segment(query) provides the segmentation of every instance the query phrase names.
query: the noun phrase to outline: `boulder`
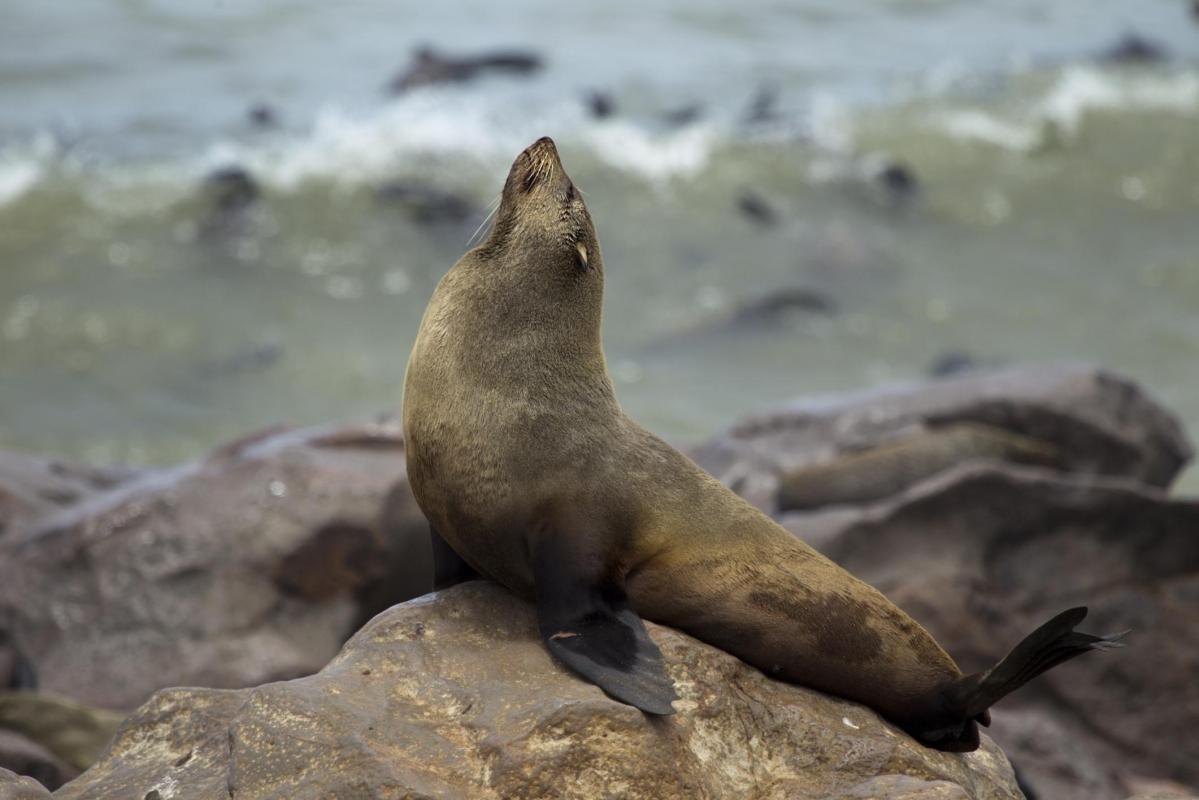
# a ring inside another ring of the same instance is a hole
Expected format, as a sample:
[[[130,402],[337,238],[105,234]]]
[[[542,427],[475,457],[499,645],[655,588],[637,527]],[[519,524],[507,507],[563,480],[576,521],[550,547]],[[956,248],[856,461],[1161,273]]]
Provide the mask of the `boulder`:
[[[1126,783],[1138,774],[1199,786],[1199,653],[1199,626],[1195,625],[1199,594],[1199,499],[1177,498],[1130,481],[1066,475],[1038,468],[979,463],[960,466],[873,505],[836,511],[784,515],[782,523],[856,575],[871,583],[926,626],[968,673],[989,666],[1021,638],[1058,611],[1081,604],[1092,608],[1085,629],[1103,633],[1132,628],[1125,650],[1085,657],[1056,668],[1027,686],[999,707],[1024,715],[1012,725],[997,713],[993,735],[1043,797],[1104,799],[1127,797],[1109,770]],[[1071,770],[1079,771],[1080,782],[1065,780]],[[1087,764],[1101,766],[1093,775]]]
[[[125,797],[216,798],[512,798],[746,798],[1020,798],[1010,767],[1001,752],[988,739],[975,754],[950,754],[926,749],[864,707],[771,679],[731,656],[674,630],[649,624],[680,695],[675,716],[656,719],[611,699],[555,662],[540,641],[533,607],[492,582],[474,581],[394,607],[376,617],[347,643],[338,657],[316,675],[244,690],[176,689],[161,691],[124,723],[106,757],[55,795],[62,800]]]
[[[6,782],[6,776],[22,776],[36,786],[54,790],[78,775],[79,771],[63,761],[41,745],[18,733],[0,729],[0,800],[11,797],[43,797],[49,794],[23,795],[19,793],[11,794],[24,784],[14,780]]]
[[[18,775],[4,768],[0,768],[0,800],[48,800],[51,796],[50,792],[33,778]]]
[[[234,442],[197,461],[128,478],[112,487],[10,527],[0,540],[0,629],[7,631],[37,675],[40,687],[93,705],[115,709],[133,709],[159,688],[177,685],[240,687],[316,672],[332,657],[350,634],[379,609],[427,591],[431,572],[427,528],[406,483],[403,442],[395,424],[271,431]]]
[[[39,517],[81,501],[88,496],[111,488],[135,475],[134,471],[119,469],[96,469],[67,464],[55,459],[9,451],[0,451],[0,542],[12,530],[26,527]]]
[[[790,474],[793,483],[809,485],[802,504],[808,508],[881,499],[959,463],[984,458],[1021,461],[1004,454],[1029,454],[1031,445],[1045,451],[1044,462],[1068,472],[1127,478],[1158,487],[1168,487],[1194,453],[1178,419],[1128,379],[1083,364],[1059,364],[970,373],[931,382],[795,402],[787,408],[751,418],[691,452],[699,464],[769,513],[780,512],[779,489]],[[851,456],[876,462],[870,469],[848,468],[845,463]],[[964,429],[972,431],[968,436],[946,436],[934,443],[930,437]]]

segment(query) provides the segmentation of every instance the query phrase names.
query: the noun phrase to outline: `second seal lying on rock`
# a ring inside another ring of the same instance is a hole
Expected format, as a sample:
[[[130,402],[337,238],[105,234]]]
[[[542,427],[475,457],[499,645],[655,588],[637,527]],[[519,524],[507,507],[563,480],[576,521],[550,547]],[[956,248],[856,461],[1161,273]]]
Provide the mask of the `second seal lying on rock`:
[[[440,586],[481,573],[536,601],[542,637],[556,657],[614,697],[654,714],[672,713],[673,686],[639,615],[679,628],[779,678],[867,704],[930,747],[967,752],[980,744],[976,722],[988,723],[988,707],[1041,672],[1084,652],[1114,646],[1116,640],[1072,631],[1087,613],[1082,607],[1065,611],[1032,633],[992,670],[967,676],[922,627],[878,592],[822,556],[623,414],[615,398],[600,342],[603,262],[590,214],[547,137],[522,152],[511,167],[490,239],[461,259],[441,281],[425,314],[406,374],[403,416],[409,476],[417,501],[434,527],[435,568]]]

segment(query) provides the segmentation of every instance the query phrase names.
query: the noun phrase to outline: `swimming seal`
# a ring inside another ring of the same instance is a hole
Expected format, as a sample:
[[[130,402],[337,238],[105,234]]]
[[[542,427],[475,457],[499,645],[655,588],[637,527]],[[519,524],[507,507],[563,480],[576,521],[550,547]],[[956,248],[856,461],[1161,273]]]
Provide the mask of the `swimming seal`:
[[[1116,638],[1074,632],[1087,609],[1070,609],[1047,622],[989,671],[965,676],[929,633],[878,592],[808,546],[621,412],[606,367],[600,336],[604,268],[599,242],[582,197],[563,168],[553,141],[544,137],[518,155],[508,175],[490,237],[459,260],[438,285],[422,320],[405,377],[403,416],[409,477],[416,499],[431,523],[437,587],[482,574],[535,601],[541,635],[556,658],[615,698],[653,714],[671,714],[675,691],[641,617],[683,630],[777,677],[869,705],[928,746],[949,751],[975,750],[990,705],[1048,668],[1087,651],[1117,646]]]

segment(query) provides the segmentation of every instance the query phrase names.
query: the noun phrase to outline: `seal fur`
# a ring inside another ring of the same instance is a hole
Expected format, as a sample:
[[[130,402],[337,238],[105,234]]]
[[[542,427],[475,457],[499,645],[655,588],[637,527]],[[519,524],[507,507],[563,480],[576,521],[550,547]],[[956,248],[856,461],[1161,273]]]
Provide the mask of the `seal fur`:
[[[416,499],[432,524],[438,583],[444,585],[479,573],[536,602],[542,636],[554,656],[613,696],[653,714],[669,713],[675,696],[657,648],[645,632],[641,616],[681,629],[754,665],[772,676],[867,704],[929,746],[960,752],[978,747],[977,725],[993,702],[1046,669],[1082,652],[1115,645],[1115,637],[1096,637],[1072,631],[1086,609],[1066,611],[1027,638],[992,670],[967,677],[926,630],[874,589],[828,560],[625,415],[616,400],[601,346],[603,259],[591,217],[549,138],[542,138],[516,157],[488,240],[462,257],[440,282],[426,310],[407,370],[403,413],[409,477]]]

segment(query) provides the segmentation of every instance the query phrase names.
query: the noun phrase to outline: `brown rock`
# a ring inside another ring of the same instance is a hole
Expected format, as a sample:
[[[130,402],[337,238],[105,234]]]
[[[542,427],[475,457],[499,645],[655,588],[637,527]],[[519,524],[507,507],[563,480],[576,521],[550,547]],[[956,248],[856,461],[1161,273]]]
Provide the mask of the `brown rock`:
[[[0,540],[0,629],[7,630],[33,665],[41,688],[106,708],[134,708],[161,687],[188,684],[237,688],[314,672],[323,666],[353,631],[379,609],[429,589],[428,529],[406,485],[402,439],[394,427],[359,426],[348,428],[273,431],[233,443],[196,462],[140,475],[13,529]]]
[[[55,459],[8,451],[0,451],[0,540],[8,531],[29,525],[38,518],[78,502],[98,492],[109,489],[132,476],[133,471],[118,469],[101,470],[66,464]]]
[[[1040,724],[1008,726],[998,714],[993,734],[1037,789],[1042,784],[1054,787],[1043,797],[1118,798],[1125,796],[1105,775],[1091,775],[1067,793],[1063,765],[1106,764],[1120,775],[1158,776],[1194,786],[1199,780],[1199,682],[1199,627],[1194,624],[1199,602],[1199,500],[1178,498],[1126,481],[1067,476],[1039,469],[980,464],[961,467],[919,484],[884,502],[835,514],[791,514],[782,522],[856,575],[873,584],[926,626],[967,672],[988,666],[1034,627],[1065,607],[1087,604],[1092,610],[1087,629],[1103,632],[1132,628],[1127,647],[1116,653],[1078,659],[1036,680],[1011,699],[1017,706],[1048,714],[1069,733],[1069,743],[1058,745],[1056,734],[1036,733]]]
[[[55,790],[80,773],[74,769],[43,747],[21,735],[10,731],[0,730],[0,799],[34,797],[49,797],[45,789]],[[18,780],[16,776],[24,776],[24,782]],[[31,793],[40,789],[42,794]]]
[[[120,713],[85,706],[63,697],[36,692],[22,691],[0,692],[0,728],[20,733],[76,771],[81,771],[92,765],[106,749],[124,716]]]
[[[553,661],[539,639],[533,608],[494,584],[477,580],[385,611],[352,638],[335,660],[315,676],[239,691],[181,689],[162,691],[126,722],[105,759],[55,795],[63,800],[148,796],[152,791],[179,800],[233,796],[239,798],[528,798],[781,798],[1020,798],[1004,756],[988,739],[976,754],[958,755],[925,749],[862,706],[772,680],[733,657],[670,629],[650,624],[680,694],[675,717],[655,718],[612,700]]]
[[[1157,487],[1168,487],[1194,452],[1177,419],[1132,382],[1103,370],[1076,364],[1028,367],[954,377],[928,383],[799,402],[778,412],[751,418],[691,453],[702,466],[769,513],[778,512],[777,494],[782,475],[808,466],[833,464],[846,456],[901,442],[909,442],[951,426],[971,424],[1013,434],[1043,445],[1062,458],[1059,468],[1068,472],[1130,478]],[[880,498],[929,476],[927,470],[878,470],[881,485],[873,492],[857,486],[854,497]],[[968,447],[954,464],[979,457]]]

